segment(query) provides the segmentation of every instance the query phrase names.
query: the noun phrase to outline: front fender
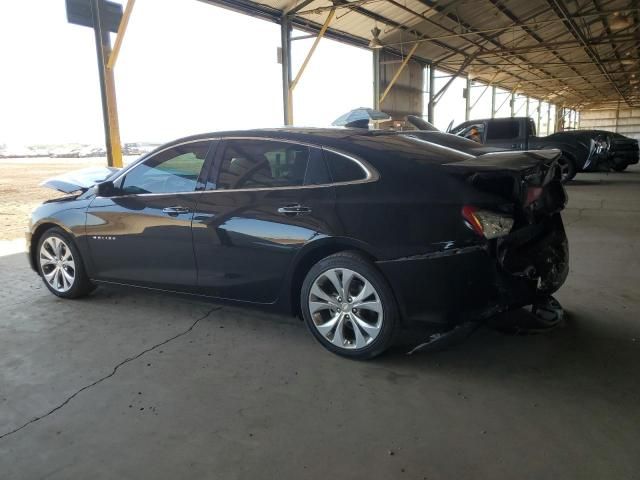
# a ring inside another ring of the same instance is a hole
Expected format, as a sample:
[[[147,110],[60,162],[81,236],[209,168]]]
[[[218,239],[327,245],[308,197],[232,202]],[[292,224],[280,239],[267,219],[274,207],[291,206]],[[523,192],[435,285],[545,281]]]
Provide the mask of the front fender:
[[[27,250],[31,267],[38,272],[35,260],[35,249],[43,233],[51,227],[58,227],[65,231],[74,241],[80,252],[86,268],[90,272],[90,258],[85,235],[86,212],[91,199],[74,199],[66,201],[59,201],[42,204],[32,212],[29,223],[29,227],[26,234]]]

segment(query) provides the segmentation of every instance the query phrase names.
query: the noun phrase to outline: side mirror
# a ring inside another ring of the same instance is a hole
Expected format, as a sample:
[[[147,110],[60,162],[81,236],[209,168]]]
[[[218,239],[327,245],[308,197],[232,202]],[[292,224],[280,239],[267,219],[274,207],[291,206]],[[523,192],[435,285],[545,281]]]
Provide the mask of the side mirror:
[[[97,195],[103,197],[108,197],[116,195],[118,190],[114,185],[113,181],[106,181],[101,183],[97,184]]]

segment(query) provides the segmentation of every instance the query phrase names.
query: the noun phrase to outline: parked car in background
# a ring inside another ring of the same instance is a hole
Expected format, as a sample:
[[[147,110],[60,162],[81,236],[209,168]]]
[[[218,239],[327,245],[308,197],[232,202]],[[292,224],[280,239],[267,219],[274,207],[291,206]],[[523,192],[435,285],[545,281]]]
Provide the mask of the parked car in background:
[[[536,137],[536,127],[534,121],[529,117],[515,117],[511,118],[482,119],[467,121],[453,128],[450,133],[467,138],[472,138],[484,145],[498,147],[513,150],[523,150],[556,148],[562,152],[558,162],[561,168],[563,182],[571,180],[578,171],[596,171],[608,168],[609,152],[609,146],[606,135],[593,135],[587,132],[578,131],[560,132],[544,137]]]
[[[122,170],[78,173],[44,183],[70,194],[44,203],[32,213],[27,237],[29,262],[53,294],[67,299],[86,295],[99,283],[114,283],[189,294],[302,315],[314,337],[328,350],[350,358],[371,358],[389,348],[398,330],[418,322],[443,332],[470,320],[481,320],[496,313],[548,299],[564,282],[568,272],[568,245],[560,212],[567,202],[554,150],[531,152],[494,152],[477,155],[394,132],[347,129],[276,129],[207,134],[181,139],[161,147]]]

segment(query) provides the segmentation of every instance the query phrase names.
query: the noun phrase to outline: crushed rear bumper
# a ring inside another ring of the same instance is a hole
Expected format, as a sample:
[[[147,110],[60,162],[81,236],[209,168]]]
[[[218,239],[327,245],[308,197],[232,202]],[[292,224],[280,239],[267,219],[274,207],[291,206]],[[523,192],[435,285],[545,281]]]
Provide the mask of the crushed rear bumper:
[[[538,224],[520,229],[503,238],[481,244],[388,261],[381,261],[376,264],[390,281],[404,318],[408,322],[423,322],[446,327],[472,320],[486,318],[500,312],[531,304],[557,291],[565,281],[569,268],[568,243],[560,214],[553,214]]]

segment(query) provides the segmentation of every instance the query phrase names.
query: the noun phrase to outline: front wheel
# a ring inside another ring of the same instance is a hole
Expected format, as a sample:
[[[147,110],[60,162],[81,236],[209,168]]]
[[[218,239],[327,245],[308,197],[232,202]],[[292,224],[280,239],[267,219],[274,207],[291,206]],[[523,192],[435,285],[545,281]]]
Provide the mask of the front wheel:
[[[93,289],[93,285],[87,276],[78,250],[73,242],[63,230],[58,228],[51,228],[45,232],[38,243],[37,250],[37,263],[39,271],[46,286],[54,295],[64,298],[76,298],[86,295]]]
[[[327,349],[337,354],[354,359],[370,359],[384,352],[392,343],[399,321],[398,309],[391,289],[382,275],[371,262],[361,255],[354,252],[341,252],[325,258],[312,267],[304,280],[301,292],[301,306],[304,319],[308,327],[317,340]]]

